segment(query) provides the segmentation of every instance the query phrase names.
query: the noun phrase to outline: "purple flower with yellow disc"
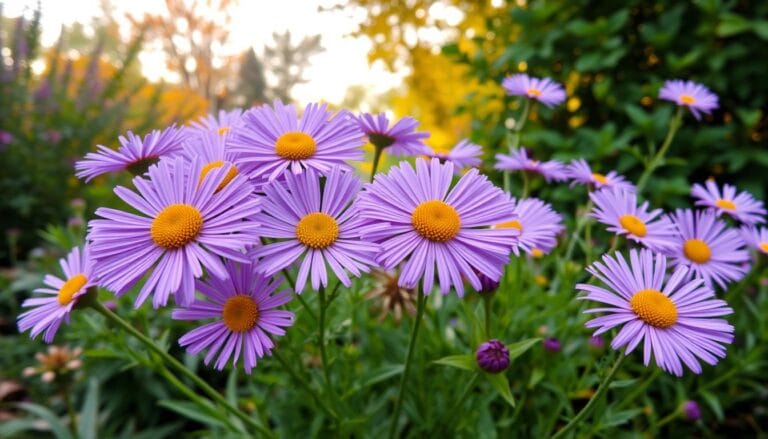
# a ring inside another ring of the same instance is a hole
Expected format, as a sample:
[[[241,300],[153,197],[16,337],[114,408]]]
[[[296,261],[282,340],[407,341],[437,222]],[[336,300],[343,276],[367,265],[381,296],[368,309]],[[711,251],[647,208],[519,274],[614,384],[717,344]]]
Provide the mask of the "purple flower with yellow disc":
[[[481,157],[483,152],[481,146],[464,139],[457,144],[449,151],[445,153],[430,151],[427,155],[438,159],[442,162],[450,162],[454,164],[455,174],[460,174],[464,168],[471,167],[479,167],[482,163]]]
[[[388,173],[377,175],[373,183],[366,185],[358,197],[360,216],[367,221],[361,228],[363,238],[382,244],[377,260],[387,271],[402,263],[400,285],[411,289],[422,282],[422,290],[426,295],[432,291],[436,274],[442,294],[447,294],[453,285],[459,296],[464,296],[464,278],[478,291],[483,285],[476,273],[480,272],[495,282],[500,279],[518,234],[515,229],[491,229],[491,225],[514,218],[514,205],[507,195],[474,169],[468,170],[451,189],[454,172],[453,163],[441,163],[435,157],[429,161],[417,158],[415,170],[408,162],[402,162]]]
[[[537,198],[529,198],[518,200],[512,198],[515,207],[513,212],[515,219],[496,224],[493,228],[510,228],[519,231],[518,242],[513,248],[514,253],[519,255],[519,248],[535,257],[539,257],[551,251],[557,243],[557,237],[564,229],[561,215],[554,211],[550,205]]]
[[[690,275],[704,279],[706,285],[711,287],[714,282],[724,289],[728,283],[737,281],[744,277],[748,270],[749,255],[744,246],[744,242],[736,229],[728,228],[724,221],[718,219],[712,211],[694,211],[690,209],[679,209],[669,216],[677,230],[674,245],[665,253],[669,255],[675,264],[690,266]]]
[[[740,231],[742,238],[749,248],[753,248],[764,254],[768,255],[768,228],[757,228],[753,226],[743,226]]]
[[[123,187],[115,187],[115,193],[142,215],[109,208],[98,208],[95,214],[101,218],[89,222],[89,236],[92,256],[99,262],[100,285],[122,295],[146,273],[151,272],[136,298],[135,306],[139,307],[152,293],[155,308],[166,304],[170,294],[174,294],[177,303],[183,306],[191,304],[194,298],[195,279],[203,276],[204,268],[211,274],[221,277],[227,276],[221,257],[242,261],[249,261],[242,252],[248,244],[258,241],[258,225],[250,219],[259,211],[259,201],[252,193],[252,188],[243,176],[237,175],[228,181],[228,171],[225,167],[211,168],[207,173],[199,159],[190,162],[181,157],[174,160],[162,161],[148,170],[149,180],[137,176],[133,181],[138,193]]]
[[[320,176],[311,168],[300,174],[286,174],[285,181],[272,182],[264,188],[263,209],[254,219],[261,224],[259,232],[263,237],[275,239],[276,242],[253,249],[252,254],[260,258],[258,270],[268,275],[274,274],[301,259],[296,284],[296,292],[301,293],[309,277],[313,290],[328,286],[327,264],[343,284],[348,287],[352,284],[347,272],[357,277],[368,271],[378,250],[377,246],[360,238],[360,220],[357,208],[352,203],[360,188],[360,178],[336,166],[328,175],[322,185]]]
[[[161,130],[154,130],[143,138],[129,131],[126,135],[118,137],[121,144],[117,151],[99,144],[95,153],[87,153],[83,159],[75,163],[76,177],[83,178],[88,182],[97,176],[112,172],[128,171],[135,175],[143,175],[149,167],[165,157],[173,157],[181,153],[183,143],[188,136],[187,132],[174,126]]]
[[[621,235],[641,244],[650,249],[659,251],[670,248],[674,245],[677,232],[674,225],[663,215],[661,209],[656,209],[649,211],[649,205],[647,201],[638,206],[636,193],[614,188],[607,188],[602,190],[589,193],[594,205],[591,215],[600,222],[609,226],[608,231]]]
[[[496,154],[497,163],[494,165],[494,169],[510,171],[520,171],[541,174],[547,182],[552,181],[563,181],[568,178],[564,164],[556,160],[546,161],[535,160],[529,157],[528,151],[524,147],[511,151],[509,155],[501,154]]]
[[[243,124],[228,135],[227,142],[238,155],[238,164],[242,163],[245,172],[252,178],[275,180],[287,171],[297,174],[311,168],[322,174],[326,174],[335,166],[351,169],[346,160],[362,160],[363,135],[358,126],[354,117],[344,110],[334,114],[327,110],[327,104],[308,104],[300,118],[294,105],[276,100],[272,106],[266,105],[254,108],[244,113]]]
[[[69,315],[81,296],[85,294],[88,288],[96,285],[96,274],[94,270],[94,262],[90,255],[89,246],[85,245],[82,249],[78,247],[73,248],[67,256],[59,261],[64,277],[62,278],[50,274],[45,276],[44,281],[46,287],[35,289],[33,293],[39,293],[43,295],[26,299],[22,304],[22,308],[33,308],[19,315],[18,320],[19,331],[23,332],[31,329],[30,334],[32,339],[45,330],[43,339],[47,343],[51,343],[62,322],[69,322]]]
[[[713,180],[707,180],[704,186],[698,184],[694,184],[691,191],[691,195],[697,199],[696,206],[703,206],[713,209],[718,215],[726,214],[739,221],[749,225],[754,225],[766,222],[764,216],[767,212],[762,201],[756,199],[749,193],[745,191],[737,193],[736,187],[728,184],[723,185],[722,192]]]
[[[524,97],[533,100],[539,101],[548,107],[552,107],[560,104],[566,100],[566,94],[564,88],[558,83],[549,78],[540,78],[532,77],[526,74],[515,74],[504,78],[502,85],[508,95]]]
[[[215,368],[221,371],[231,358],[235,366],[242,355],[245,372],[249,374],[256,365],[259,358],[271,355],[271,351],[275,346],[270,336],[285,336],[285,329],[294,323],[294,314],[290,311],[277,309],[291,300],[290,289],[276,292],[283,280],[280,278],[272,279],[256,272],[251,263],[236,263],[229,260],[226,264],[226,277],[209,276],[205,281],[196,281],[196,289],[205,295],[205,300],[196,299],[187,309],[175,309],[172,314],[174,320],[191,320],[216,319],[187,333],[179,339],[179,344],[187,349],[188,353],[195,354],[208,349],[203,363],[208,364],[216,357]]]
[[[418,124],[416,120],[410,117],[403,117],[391,126],[389,124],[389,120],[384,113],[376,115],[365,113],[357,117],[359,127],[371,143],[377,148],[386,149],[387,153],[391,155],[408,155],[415,156],[428,154],[430,150],[424,143],[424,140],[429,137],[429,132],[424,132],[416,131]]]
[[[718,97],[713,93],[704,85],[691,81],[677,80],[666,80],[659,92],[659,98],[672,102],[681,107],[687,107],[698,121],[701,119],[701,113],[709,114],[719,107]]]
[[[242,125],[243,121],[242,119],[243,113],[243,109],[236,109],[228,111],[221,109],[217,115],[209,114],[193,121],[187,129],[196,135],[210,133],[225,137],[234,129]]]
[[[648,366],[652,354],[657,365],[667,372],[681,377],[683,373],[683,364],[696,374],[703,372],[699,361],[714,365],[727,354],[724,345],[733,342],[733,327],[725,319],[715,318],[733,313],[726,301],[714,299],[714,291],[697,278],[686,281],[688,268],[680,264],[667,280],[667,260],[665,256],[645,250],[630,250],[629,264],[619,252],[613,256],[604,255],[601,262],[596,262],[587,268],[588,272],[603,283],[606,287],[578,283],[576,289],[586,293],[578,299],[598,302],[605,305],[585,312],[606,314],[586,322],[587,328],[598,328],[594,335],[599,335],[617,327],[621,327],[610,346],[617,350],[626,345],[625,356],[642,343],[644,354],[644,364]]]
[[[610,187],[623,189],[629,191],[635,191],[635,186],[615,171],[611,171],[606,174],[594,172],[586,161],[582,159],[572,161],[565,169],[570,179],[572,179],[572,186],[578,183],[587,185],[596,189],[601,189],[605,187]]]

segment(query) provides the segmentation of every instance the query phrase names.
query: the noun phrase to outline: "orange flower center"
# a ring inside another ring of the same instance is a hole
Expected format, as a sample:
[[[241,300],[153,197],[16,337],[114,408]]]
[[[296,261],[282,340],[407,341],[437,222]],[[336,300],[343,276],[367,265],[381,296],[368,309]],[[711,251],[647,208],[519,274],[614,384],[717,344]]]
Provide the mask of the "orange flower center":
[[[445,242],[451,240],[459,233],[461,226],[461,221],[459,215],[453,206],[439,200],[431,200],[420,203],[414,210],[412,214],[411,222],[415,230],[423,237],[435,242]]]
[[[527,94],[531,97],[540,97],[542,93],[539,89],[531,87],[526,90]]]
[[[65,306],[69,304],[73,299],[74,295],[84,287],[87,282],[87,277],[83,274],[76,274],[67,280],[59,290],[57,298],[60,305]]]
[[[498,224],[495,228],[513,228],[518,230],[522,232],[523,228],[523,225],[517,220],[513,220],[511,221]]]
[[[682,104],[687,105],[691,105],[695,103],[695,99],[694,97],[690,95],[685,94],[680,96],[680,100]]]
[[[619,221],[620,225],[629,233],[634,235],[638,237],[645,237],[647,232],[646,228],[646,224],[640,219],[636,216],[627,214],[620,216]]]
[[[223,307],[222,317],[225,324],[229,330],[236,333],[245,332],[251,329],[255,326],[259,316],[259,312],[258,305],[252,297],[247,295],[236,295],[227,299]]]
[[[204,179],[210,171],[216,168],[222,167],[224,165],[224,161],[219,160],[207,164],[201,169],[200,176],[198,182],[198,187],[201,185]],[[235,166],[231,165],[229,170],[224,178],[220,184],[216,187],[215,193],[219,192],[237,176],[239,172]]]
[[[537,248],[533,248],[531,251],[531,256],[535,258],[540,258],[544,256],[544,252],[540,249]]]
[[[724,199],[720,199],[716,200],[715,205],[719,208],[726,210],[732,211],[736,210],[737,206],[736,205],[733,201]]]
[[[186,204],[171,204],[164,209],[156,216],[151,225],[150,234],[153,241],[159,246],[169,250],[181,248],[196,238],[202,229],[203,223],[203,217],[199,210],[193,206]]]
[[[650,325],[662,329],[671,327],[676,323],[678,315],[677,308],[673,301],[661,292],[654,289],[645,289],[639,291],[634,294],[630,302],[631,307],[633,312],[645,322]]]
[[[230,131],[231,128],[229,127],[220,127],[217,131],[217,133],[221,136],[225,135],[226,134]]]
[[[318,212],[308,214],[301,219],[296,227],[296,234],[298,241],[304,245],[313,249],[324,249],[332,245],[338,239],[339,233],[339,229],[338,224],[334,218],[325,213]]]
[[[768,241],[767,241],[759,244],[758,246],[763,252],[768,254]]]
[[[701,264],[705,263],[711,259],[711,249],[702,239],[689,239],[684,242],[683,249],[684,255],[693,262]]]
[[[608,181],[605,175],[598,173],[592,173],[591,175],[594,180],[603,185],[609,184],[608,183]]]
[[[316,143],[313,137],[303,132],[287,132],[279,137],[275,143],[275,151],[277,155],[285,159],[292,160],[302,160],[310,158],[315,152],[317,147]]]

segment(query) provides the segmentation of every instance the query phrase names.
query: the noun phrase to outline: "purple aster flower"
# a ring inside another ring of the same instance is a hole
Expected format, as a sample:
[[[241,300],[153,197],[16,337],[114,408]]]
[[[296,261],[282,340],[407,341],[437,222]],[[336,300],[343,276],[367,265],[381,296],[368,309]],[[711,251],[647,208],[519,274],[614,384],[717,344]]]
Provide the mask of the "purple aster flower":
[[[549,337],[544,340],[543,345],[545,349],[546,350],[555,353],[560,352],[561,348],[561,344],[559,340],[553,337]]]
[[[286,174],[285,181],[273,182],[266,186],[262,210],[254,219],[263,226],[258,230],[263,237],[274,238],[277,242],[254,249],[253,254],[261,258],[258,269],[268,275],[273,274],[302,258],[296,282],[296,292],[301,293],[309,277],[314,290],[328,286],[327,263],[343,284],[348,287],[352,284],[347,271],[357,277],[368,271],[378,250],[377,246],[360,239],[360,220],[357,207],[351,204],[360,189],[360,179],[352,173],[344,171],[339,167],[333,167],[321,188],[320,176],[311,168],[300,174]]]
[[[759,229],[753,226],[745,226],[740,229],[741,235],[742,238],[748,247],[753,248],[768,256],[768,228],[761,228]]]
[[[519,255],[519,248],[535,257],[539,257],[551,251],[557,243],[556,237],[564,230],[561,215],[554,211],[550,205],[537,198],[530,198],[519,200],[511,198],[515,206],[514,211],[515,219],[497,224],[493,227],[501,229],[508,228],[519,230],[518,244],[513,248],[514,254]]]
[[[238,167],[236,162],[238,157],[231,149],[226,142],[226,136],[210,132],[201,132],[196,135],[191,136],[184,142],[182,154],[187,160],[191,162],[198,158],[202,161],[203,167],[199,179],[200,181],[213,169],[226,166],[228,170],[225,178],[221,185],[224,186],[230,182],[235,176],[239,174],[242,166]],[[249,180],[252,189],[257,192],[261,191],[262,180]],[[221,189],[217,187],[217,191]]]
[[[203,276],[203,267],[211,274],[224,278],[227,272],[218,256],[248,262],[241,252],[248,244],[258,241],[258,225],[250,219],[259,211],[259,200],[251,194],[251,187],[244,177],[238,175],[225,184],[228,172],[225,167],[213,168],[206,175],[199,159],[191,163],[179,157],[174,160],[165,160],[148,170],[149,180],[137,176],[133,181],[138,193],[123,187],[116,187],[114,193],[143,215],[138,215],[108,208],[98,208],[96,214],[102,218],[89,222],[89,237],[93,257],[99,262],[101,285],[114,291],[118,296],[123,294],[146,273],[151,271],[134,304],[138,308],[152,292],[154,308],[166,304],[170,294],[174,293],[177,304],[188,306],[194,300],[194,280]]]
[[[546,161],[542,162],[529,157],[528,152],[524,147],[516,150],[511,151],[509,155],[499,154],[495,155],[497,162],[493,168],[500,170],[515,171],[521,171],[535,173],[542,175],[547,182],[552,181],[563,181],[568,178],[564,164],[556,160]]]
[[[172,157],[181,152],[183,143],[187,136],[186,131],[173,126],[161,131],[154,130],[143,138],[129,131],[126,135],[118,137],[121,144],[117,151],[102,145],[97,146],[98,152],[86,154],[83,160],[75,163],[76,177],[83,178],[88,182],[96,176],[111,172],[129,171],[134,175],[143,175],[151,165],[157,163],[162,157]]]
[[[586,294],[578,298],[598,302],[606,306],[587,310],[586,313],[607,313],[587,322],[587,328],[599,328],[593,335],[599,335],[616,327],[622,326],[610,345],[614,350],[626,346],[626,356],[643,342],[644,364],[648,366],[652,353],[658,366],[664,370],[680,377],[684,372],[681,362],[698,375],[702,370],[699,359],[713,366],[727,354],[724,345],[732,342],[734,329],[725,319],[715,318],[733,313],[724,300],[714,299],[714,291],[697,278],[686,281],[688,267],[679,265],[665,283],[667,275],[667,260],[665,256],[643,249],[639,251],[632,249],[629,264],[619,252],[615,256],[603,255],[602,262],[596,262],[587,268],[588,272],[603,283],[607,288],[586,284],[579,284],[575,287]]]
[[[672,102],[680,106],[687,107],[692,113],[697,120],[701,120],[701,113],[711,114],[711,112],[719,107],[718,97],[705,86],[692,81],[674,80],[666,80],[659,92],[659,98]]]
[[[578,183],[587,185],[599,189],[606,187],[612,187],[619,188],[630,191],[635,191],[635,186],[629,182],[622,176],[611,170],[608,174],[602,174],[593,172],[588,163],[582,159],[572,161],[566,168],[566,172],[572,180],[571,187]]]
[[[313,168],[321,174],[328,173],[336,165],[351,169],[345,160],[361,160],[363,156],[363,136],[356,123],[354,117],[345,111],[333,115],[324,104],[309,104],[300,119],[294,106],[284,104],[278,100],[274,102],[273,107],[265,105],[251,109],[243,114],[243,126],[232,131],[227,140],[233,151],[239,155],[239,160],[245,167],[244,171],[254,178],[274,180],[280,177],[287,169],[296,174],[301,173],[304,169]]]
[[[690,266],[690,276],[702,277],[708,287],[714,282],[724,289],[729,282],[740,280],[748,271],[749,254],[744,247],[744,242],[736,229],[731,229],[711,211],[694,211],[690,209],[678,209],[670,218],[677,229],[677,233],[673,247],[665,252],[677,264]]]
[[[515,74],[504,78],[502,85],[509,95],[525,97],[529,99],[536,100],[551,108],[564,102],[566,98],[566,93],[562,85],[549,78],[541,78],[531,77],[526,74]]]
[[[187,129],[194,134],[213,133],[218,135],[224,137],[234,128],[241,127],[243,123],[242,119],[243,113],[243,109],[236,109],[228,111],[222,109],[218,111],[218,115],[209,114],[194,121],[190,125]]]
[[[725,183],[721,192],[716,183],[712,179],[705,182],[706,188],[699,184],[694,184],[691,191],[691,195],[698,199],[695,206],[704,206],[712,209],[719,215],[724,213],[743,223],[751,225],[759,224],[765,222],[764,216],[767,212],[762,201],[755,199],[750,193],[743,191],[737,194],[736,187]]]
[[[476,359],[479,367],[486,372],[493,374],[496,374],[502,372],[508,368],[510,363],[509,354],[509,350],[503,343],[496,339],[492,339],[483,343],[477,348],[476,355]]]
[[[18,320],[19,331],[22,332],[31,329],[30,336],[34,338],[43,331],[45,331],[44,338],[45,343],[51,343],[62,322],[69,322],[69,315],[81,296],[85,294],[88,288],[96,285],[96,276],[93,269],[94,263],[90,256],[88,244],[82,249],[78,247],[73,248],[67,256],[59,261],[65,278],[60,278],[53,275],[46,275],[44,282],[48,288],[40,288],[33,291],[36,293],[40,293],[44,296],[26,299],[22,304],[22,308],[33,308],[19,315]]]
[[[424,140],[429,137],[429,133],[416,131],[418,124],[416,120],[410,117],[404,117],[396,122],[390,128],[388,117],[383,113],[376,115],[365,113],[357,117],[357,121],[360,129],[367,136],[369,141],[375,146],[382,149],[386,148],[387,152],[392,155],[407,155],[416,156],[429,154],[429,148],[424,144]]]
[[[415,170],[408,162],[402,162],[387,174],[379,174],[373,183],[367,184],[357,199],[361,217],[368,221],[361,229],[363,237],[381,243],[381,251],[376,260],[388,271],[403,262],[399,285],[412,289],[422,280],[423,293],[429,294],[433,288],[436,272],[442,294],[447,294],[453,285],[460,297],[464,292],[463,277],[478,291],[482,286],[476,271],[494,280],[499,280],[516,240],[517,231],[513,229],[490,229],[491,225],[514,217],[514,205],[505,193],[473,169],[463,175],[451,190],[454,167],[451,163],[441,164],[437,158],[431,160],[417,159]]]
[[[609,226],[608,231],[621,235],[641,244],[650,249],[660,251],[671,247],[675,244],[676,231],[675,226],[664,216],[660,216],[663,210],[657,209],[648,212],[649,205],[647,201],[638,206],[636,193],[616,188],[607,188],[602,190],[589,193],[594,205],[593,211],[590,215],[600,222]]]
[[[699,406],[697,402],[692,400],[688,400],[683,403],[682,410],[684,415],[687,420],[692,421],[698,421],[701,417],[701,411]]]
[[[440,153],[433,151],[429,152],[427,155],[438,159],[442,162],[450,162],[454,164],[455,172],[458,176],[465,167],[479,167],[482,163],[481,157],[483,152],[482,147],[465,139],[456,144],[448,153]]]
[[[291,311],[276,309],[291,300],[291,293],[288,289],[275,293],[284,279],[280,278],[272,280],[256,272],[250,263],[239,264],[227,260],[225,277],[210,276],[204,281],[196,281],[196,288],[206,296],[206,300],[196,299],[188,309],[173,309],[172,318],[178,320],[216,319],[187,333],[179,339],[179,344],[187,349],[188,353],[195,354],[208,349],[203,363],[208,364],[218,355],[215,365],[215,369],[222,370],[230,359],[235,367],[242,353],[245,371],[248,375],[256,365],[258,358],[271,355],[271,351],[275,346],[269,335],[281,336],[285,334],[284,328],[291,326],[294,322],[294,315]]]

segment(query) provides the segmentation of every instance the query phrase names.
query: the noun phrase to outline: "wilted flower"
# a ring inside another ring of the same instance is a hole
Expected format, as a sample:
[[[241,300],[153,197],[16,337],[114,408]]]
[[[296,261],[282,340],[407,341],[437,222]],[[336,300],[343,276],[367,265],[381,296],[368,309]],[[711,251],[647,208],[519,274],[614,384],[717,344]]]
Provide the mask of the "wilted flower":
[[[399,323],[404,313],[411,315],[415,315],[416,311],[416,291],[412,288],[402,287],[398,285],[399,277],[397,273],[378,270],[373,270],[372,275],[377,281],[376,286],[365,294],[365,300],[374,300],[374,307],[380,310],[379,320],[383,320],[390,312],[393,316],[395,322]]]
[[[48,347],[47,353],[38,352],[35,356],[39,364],[33,367],[28,367],[23,370],[22,374],[26,377],[41,375],[41,379],[45,382],[51,382],[58,378],[63,377],[81,368],[82,364],[80,357],[82,353],[82,348],[78,347],[71,350],[68,346],[57,346],[53,345]]]

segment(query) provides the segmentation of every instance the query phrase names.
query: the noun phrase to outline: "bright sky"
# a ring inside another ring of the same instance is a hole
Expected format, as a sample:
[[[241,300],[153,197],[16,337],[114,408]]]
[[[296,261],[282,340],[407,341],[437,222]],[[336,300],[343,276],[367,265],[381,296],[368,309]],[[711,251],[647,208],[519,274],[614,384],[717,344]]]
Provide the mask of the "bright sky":
[[[328,4],[330,0],[240,0],[239,8],[234,13],[231,35],[232,45],[226,49],[232,53],[241,53],[249,47],[255,47],[259,54],[264,44],[272,42],[272,33],[290,30],[295,42],[304,36],[320,34],[325,51],[311,58],[312,64],[305,75],[310,81],[295,88],[292,95],[301,103],[321,100],[340,104],[348,87],[354,85],[363,85],[370,95],[378,95],[398,86],[402,76],[387,72],[381,65],[368,66],[366,55],[372,43],[367,39],[344,36],[356,29],[351,8],[340,11],[317,13],[318,5]],[[79,21],[87,23],[91,18],[101,13],[99,0],[42,0],[42,13],[43,43],[50,46],[57,38],[61,25]],[[141,15],[144,11],[157,13],[164,11],[164,2],[160,0],[112,0],[120,23],[124,14]],[[143,53],[140,58],[145,76],[153,80],[167,76],[161,53]],[[34,9],[38,0],[18,0],[3,5],[3,13],[7,16],[16,16]]]

